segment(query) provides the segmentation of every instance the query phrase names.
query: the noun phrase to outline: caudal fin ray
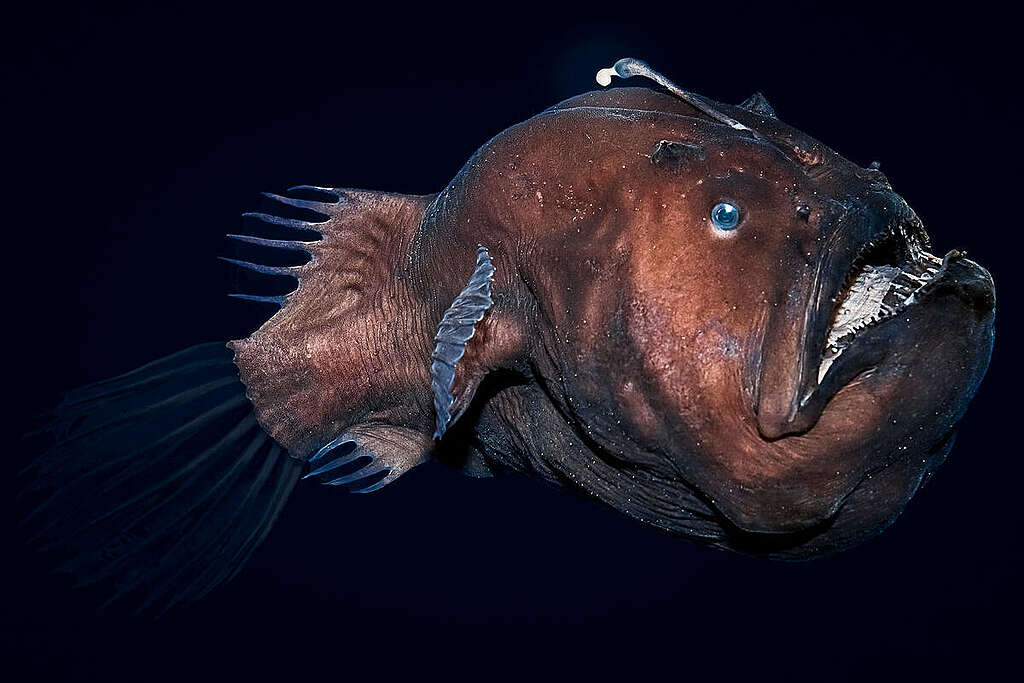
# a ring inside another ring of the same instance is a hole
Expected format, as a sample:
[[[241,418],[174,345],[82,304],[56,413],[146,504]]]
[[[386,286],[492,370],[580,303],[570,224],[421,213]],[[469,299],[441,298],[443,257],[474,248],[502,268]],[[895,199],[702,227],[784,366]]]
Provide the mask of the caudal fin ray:
[[[94,584],[112,600],[155,611],[199,597],[233,575],[266,536],[305,465],[291,457],[258,425],[229,351],[222,343],[196,347],[117,378],[71,392],[53,413],[49,428],[53,443],[25,473],[32,478],[26,496],[43,499],[26,520],[29,532],[35,531],[36,543],[54,555],[55,563],[82,584]]]
[[[97,481],[103,481],[105,491],[140,471],[153,473],[168,469],[174,471],[179,465],[175,456],[204,434],[220,427],[216,419],[241,411],[249,412],[244,396],[235,392],[226,399],[216,395],[208,398],[213,401],[220,401],[182,425],[173,428],[175,420],[164,421],[156,419],[135,429],[114,429],[98,433],[96,443],[72,439],[57,442],[50,452],[41,458],[32,489],[54,488],[52,496],[39,507],[44,508],[56,496],[61,496],[68,502],[65,509],[69,512],[76,508],[72,501],[79,500],[81,505],[86,505],[96,492]],[[30,520],[39,513],[38,508],[29,515]]]
[[[267,438],[250,413],[230,432],[198,456],[188,459],[186,466],[168,467],[163,477],[153,480],[155,473],[139,465],[134,468],[134,476],[122,475],[116,489],[110,483],[96,493],[109,501],[121,501],[100,512],[80,516],[77,528],[65,527],[74,537],[76,546],[82,548],[95,547],[119,529],[130,530],[144,524],[150,536],[166,532],[170,524],[153,527],[152,520],[169,505],[173,515],[181,518],[191,512],[196,504],[188,501],[207,498],[216,487],[230,484],[229,475],[237,471],[245,461],[247,452],[243,451],[244,438],[259,441]],[[234,446],[241,452],[236,462],[224,461],[228,468],[226,473],[219,477],[207,461],[226,449]]]

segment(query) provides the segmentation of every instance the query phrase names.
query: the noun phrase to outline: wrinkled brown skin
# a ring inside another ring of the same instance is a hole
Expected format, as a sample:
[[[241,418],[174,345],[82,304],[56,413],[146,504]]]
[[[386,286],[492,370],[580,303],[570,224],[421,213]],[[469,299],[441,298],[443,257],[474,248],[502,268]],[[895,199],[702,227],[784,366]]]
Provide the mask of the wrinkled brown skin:
[[[497,136],[477,152],[442,194],[423,197],[354,192],[327,211],[331,217],[290,303],[249,339],[234,343],[236,359],[262,424],[300,459],[342,433],[357,433],[377,446],[398,474],[429,457],[461,465],[471,474],[520,469],[584,492],[650,525],[719,546],[778,557],[803,558],[840,550],[879,532],[891,522],[951,448],[952,430],[985,373],[993,339],[994,288],[988,272],[964,258],[951,263],[927,300],[864,333],[817,387],[817,369],[835,298],[861,245],[896,219],[916,224],[917,218],[878,171],[863,169],[773,118],[726,105],[720,110],[758,131],[760,139],[712,121],[673,96],[649,89],[622,88],[577,96]],[[469,279],[477,243],[488,247],[496,269],[493,305],[458,366],[455,389],[457,424],[434,445],[429,369],[433,333],[445,309]],[[743,214],[739,228],[724,237],[710,227],[710,208],[724,199],[739,205]],[[698,153],[673,162],[651,158],[660,140],[693,144]]]

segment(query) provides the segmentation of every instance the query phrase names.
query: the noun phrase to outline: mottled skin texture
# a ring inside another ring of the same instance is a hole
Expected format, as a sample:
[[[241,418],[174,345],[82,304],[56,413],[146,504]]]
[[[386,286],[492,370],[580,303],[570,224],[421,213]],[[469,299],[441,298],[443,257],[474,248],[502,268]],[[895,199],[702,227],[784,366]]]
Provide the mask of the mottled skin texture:
[[[863,244],[895,221],[914,228],[918,219],[878,171],[861,168],[770,116],[722,104],[720,108],[759,134],[728,129],[670,95],[649,89],[623,88],[578,96],[506,131],[482,147],[440,195],[421,197],[352,192],[321,210],[331,217],[286,307],[246,341],[234,342],[236,360],[262,425],[298,459],[344,433],[369,442],[396,476],[431,456],[483,475],[503,468],[527,471],[584,492],[652,525],[717,545],[783,557],[806,557],[841,549],[874,534],[891,522],[952,445],[951,433],[987,368],[993,333],[994,288],[986,271],[966,259],[954,259],[925,301],[863,333],[818,386],[817,371],[836,298]],[[457,368],[455,425],[440,443],[431,442],[434,420],[428,369],[435,325],[469,277],[478,243],[488,247],[495,266],[494,301]],[[726,199],[742,208],[740,228],[724,236],[709,226],[709,208]]]

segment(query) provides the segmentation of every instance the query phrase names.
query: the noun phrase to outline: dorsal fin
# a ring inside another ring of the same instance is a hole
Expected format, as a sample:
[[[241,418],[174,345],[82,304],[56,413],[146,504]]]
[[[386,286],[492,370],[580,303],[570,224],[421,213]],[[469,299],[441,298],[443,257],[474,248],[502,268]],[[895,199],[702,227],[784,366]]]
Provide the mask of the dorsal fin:
[[[772,118],[777,118],[775,111],[765,96],[760,91],[756,91],[739,105],[739,107],[753,113]]]
[[[334,197],[336,201],[317,201],[300,199],[264,192],[264,196],[283,205],[314,212],[325,217],[324,221],[309,221],[263,213],[250,212],[242,215],[275,227],[319,233],[322,239],[311,241],[271,239],[255,236],[230,234],[230,238],[259,246],[306,251],[312,259],[301,266],[279,267],[263,266],[231,259],[225,259],[242,267],[266,274],[294,276],[300,280],[300,287],[324,287],[335,293],[334,308],[348,308],[357,304],[360,295],[377,289],[393,264],[381,258],[381,246],[396,234],[394,222],[405,220],[410,208],[417,218],[433,195],[423,197],[349,189],[334,189],[303,185],[289,190],[314,190],[320,194]],[[290,294],[272,298],[284,306],[292,301],[298,290]],[[299,297],[297,305],[319,304]],[[240,298],[266,300],[270,298],[240,295]],[[266,325],[273,325],[273,317]]]
[[[370,386],[385,366],[391,368],[404,363],[418,363],[418,359],[394,357],[388,342],[415,337],[414,322],[396,308],[403,302],[401,270],[413,235],[434,195],[418,196],[347,189],[307,188],[338,201],[311,201],[268,195],[274,200],[323,215],[326,219],[317,223],[260,214],[259,219],[281,226],[317,231],[323,239],[316,241],[265,240],[261,238],[242,238],[260,245],[309,251],[309,262],[286,270],[298,279],[298,288],[280,298],[281,309],[248,338],[231,342],[236,364],[261,425],[294,457],[305,460],[359,420],[356,416],[376,405]]]

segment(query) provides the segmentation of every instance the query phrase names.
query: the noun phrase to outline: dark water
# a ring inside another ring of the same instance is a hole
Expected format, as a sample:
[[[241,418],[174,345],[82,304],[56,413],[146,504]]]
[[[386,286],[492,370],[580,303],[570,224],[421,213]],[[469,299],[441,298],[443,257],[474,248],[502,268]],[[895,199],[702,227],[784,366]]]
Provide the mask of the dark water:
[[[757,88],[765,92],[781,117],[863,165],[877,158],[894,185],[921,215],[939,251],[961,246],[994,273],[1001,303],[991,371],[965,420],[951,458],[885,535],[839,557],[803,564],[772,563],[700,549],[528,480],[474,481],[430,465],[365,498],[311,485],[300,485],[274,531],[240,577],[199,604],[155,622],[92,613],[91,597],[48,575],[15,539],[8,547],[3,641],[13,649],[4,664],[40,680],[387,679],[439,672],[460,677],[638,676],[680,679],[883,680],[898,676],[990,676],[1015,659],[1021,636],[1020,373],[1011,352],[1018,347],[1021,116],[1013,101],[1019,58],[1010,20],[976,2],[947,15],[857,4],[829,13],[810,5],[707,10],[627,4],[602,11],[497,4],[467,14],[447,5],[420,11],[344,7],[313,9],[287,4],[226,9],[90,11],[57,7],[7,24],[15,54],[4,62],[8,147],[5,239],[10,248],[7,335],[14,343],[5,374],[18,419],[48,407],[62,389],[107,376],[196,342],[244,336],[266,317],[259,307],[230,300],[232,270],[214,257],[230,252],[222,234],[238,230],[240,213],[258,206],[257,192],[306,183],[420,193],[439,191],[477,146],[504,128],[593,85],[594,72],[624,55],[642,57],[686,88],[738,103]],[[14,427],[6,450],[11,464],[24,462]]]

